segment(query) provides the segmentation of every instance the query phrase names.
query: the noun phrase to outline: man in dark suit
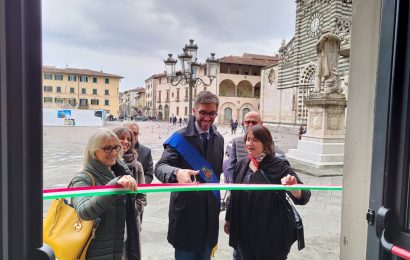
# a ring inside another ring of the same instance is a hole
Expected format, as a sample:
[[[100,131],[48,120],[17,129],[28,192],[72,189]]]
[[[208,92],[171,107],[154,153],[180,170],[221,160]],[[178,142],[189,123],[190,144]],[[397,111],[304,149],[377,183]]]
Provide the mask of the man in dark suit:
[[[171,192],[169,211],[169,218],[168,241],[175,249],[175,260],[209,260],[212,252],[217,243],[219,227],[219,214],[220,210],[218,198],[210,191],[203,192]],[[212,170],[208,172],[212,175],[209,178],[217,177],[218,181],[222,170],[224,143],[223,137],[213,129],[213,123],[217,115],[218,109],[219,101],[217,96],[208,91],[202,91],[196,97],[193,110],[194,116],[190,118],[187,126],[177,131],[179,135],[183,137],[189,146],[198,152],[210,165]],[[156,165],[155,172],[156,177],[163,183],[186,183],[199,182],[203,183],[207,180],[198,175],[199,171],[193,170],[186,157],[169,144],[165,144],[163,155]]]
[[[151,153],[151,149],[139,143],[138,139],[139,133],[139,127],[137,123],[133,122],[127,122],[122,125],[128,128],[133,132],[135,143],[135,149],[137,150],[138,154],[137,160],[142,164],[144,172],[145,182],[149,184],[153,181],[153,162]]]

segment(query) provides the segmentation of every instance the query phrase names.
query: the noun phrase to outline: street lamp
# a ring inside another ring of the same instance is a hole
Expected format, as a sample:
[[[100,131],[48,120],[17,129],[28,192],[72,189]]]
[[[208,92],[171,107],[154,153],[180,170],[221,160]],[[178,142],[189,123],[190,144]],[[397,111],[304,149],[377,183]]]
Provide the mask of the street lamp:
[[[207,76],[209,80],[209,83],[206,83],[203,79],[199,77],[199,72],[201,64],[197,62],[197,54],[198,46],[194,44],[194,40],[191,39],[189,43],[185,45],[183,49],[183,53],[178,56],[181,64],[181,68],[180,75],[177,76],[176,67],[177,60],[172,58],[172,54],[168,54],[168,58],[164,62],[166,66],[166,72],[167,76],[170,80],[171,86],[176,86],[180,84],[189,86],[189,116],[193,115],[192,114],[192,95],[193,87],[201,84],[205,86],[210,86],[216,77],[218,64],[218,59],[215,58],[215,53],[211,53],[211,57],[206,59],[207,69]]]

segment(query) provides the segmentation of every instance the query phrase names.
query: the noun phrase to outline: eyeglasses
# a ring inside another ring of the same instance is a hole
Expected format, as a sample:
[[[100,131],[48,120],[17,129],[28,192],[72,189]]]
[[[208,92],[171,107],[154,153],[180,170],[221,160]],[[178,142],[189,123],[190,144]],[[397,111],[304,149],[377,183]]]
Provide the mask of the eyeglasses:
[[[112,153],[112,151],[114,151],[118,153],[120,151],[121,147],[120,145],[116,145],[112,146],[105,146],[101,148],[104,152],[108,154]]]
[[[211,118],[215,118],[218,114],[214,111],[210,112],[206,112],[201,110],[201,111],[198,112],[201,117],[205,117],[208,116]]]
[[[247,120],[243,122],[248,125],[252,124],[253,125],[257,125],[258,123],[258,121],[251,120]]]
[[[133,132],[134,137],[135,136],[138,136],[139,134],[139,132]]]

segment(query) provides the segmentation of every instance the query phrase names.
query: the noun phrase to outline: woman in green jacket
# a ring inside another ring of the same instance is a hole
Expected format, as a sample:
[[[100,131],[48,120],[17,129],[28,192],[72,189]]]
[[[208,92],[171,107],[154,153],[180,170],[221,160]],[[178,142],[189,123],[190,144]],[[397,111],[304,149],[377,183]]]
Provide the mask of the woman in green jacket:
[[[77,212],[82,219],[87,220],[101,219],[94,238],[89,247],[86,255],[86,259],[111,260],[118,259],[122,259],[124,250],[124,234],[126,219],[126,207],[132,207],[124,195],[111,195],[109,196],[93,196],[73,198],[73,204]],[[105,129],[98,129],[89,139],[84,154],[84,159],[83,168],[72,181],[72,187],[78,187],[91,186],[95,183],[96,186],[110,185],[119,185],[133,191],[137,190],[137,184],[127,166],[119,159],[122,155],[122,148],[120,142],[117,137],[111,130]]]

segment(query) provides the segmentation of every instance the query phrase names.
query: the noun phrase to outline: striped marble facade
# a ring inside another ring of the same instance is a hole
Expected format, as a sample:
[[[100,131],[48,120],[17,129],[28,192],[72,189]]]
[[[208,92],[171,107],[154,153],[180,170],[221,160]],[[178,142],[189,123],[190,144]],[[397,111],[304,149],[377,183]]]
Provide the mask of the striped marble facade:
[[[316,43],[320,36],[322,31],[329,29],[338,35],[341,39],[341,55],[339,58],[339,75],[342,87],[344,86],[344,81],[348,82],[349,62],[350,36],[352,5],[352,0],[296,0],[297,4],[295,30],[295,36],[287,43],[283,43],[279,50],[280,60],[278,67],[277,85],[276,86],[278,90],[283,89],[294,88],[295,95],[292,99],[295,116],[292,121],[284,118],[277,122],[271,122],[276,123],[299,124],[306,123],[307,115],[307,110],[304,101],[313,87],[317,56],[316,49]]]

